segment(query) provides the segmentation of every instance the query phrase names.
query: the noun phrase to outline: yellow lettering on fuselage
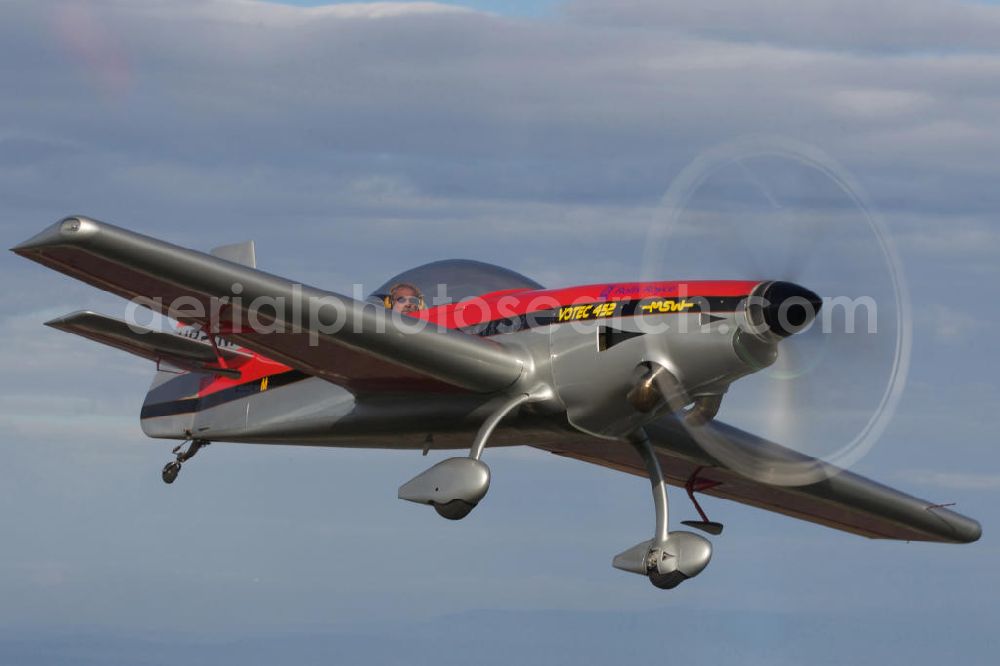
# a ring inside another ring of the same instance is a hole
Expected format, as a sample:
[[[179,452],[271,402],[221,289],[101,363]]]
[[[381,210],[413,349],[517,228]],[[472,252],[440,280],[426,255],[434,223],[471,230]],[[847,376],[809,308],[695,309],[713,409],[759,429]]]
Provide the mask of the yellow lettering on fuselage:
[[[558,319],[560,322],[585,319],[589,318],[592,305],[579,305],[561,308],[558,315]]]
[[[694,304],[683,299],[679,301],[670,299],[661,301],[654,301],[645,305],[641,306],[642,310],[648,313],[665,313],[682,312],[694,306]]]
[[[617,307],[617,302],[606,302],[596,306],[593,313],[595,317],[607,317],[613,315]]]
[[[562,322],[582,320],[607,317],[613,315],[617,308],[618,302],[604,302],[606,303],[571,306],[563,307],[559,309],[557,317],[557,322]]]

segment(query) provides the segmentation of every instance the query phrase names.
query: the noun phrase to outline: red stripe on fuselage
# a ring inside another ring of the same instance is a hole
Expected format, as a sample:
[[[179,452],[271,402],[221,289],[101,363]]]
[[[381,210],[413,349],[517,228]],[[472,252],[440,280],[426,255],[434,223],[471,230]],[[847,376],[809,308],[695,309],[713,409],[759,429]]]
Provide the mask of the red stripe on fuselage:
[[[199,398],[237,386],[261,380],[265,377],[279,374],[293,370],[293,368],[255,353],[252,357],[236,362],[228,361],[229,368],[240,371],[240,376],[236,378],[223,376],[207,375],[202,379],[197,395]]]
[[[510,290],[487,294],[459,303],[429,308],[412,315],[452,329],[471,326],[485,322],[574,305],[635,300],[651,298],[736,297],[747,297],[759,282],[755,281],[672,281],[668,282],[641,282],[596,284],[557,289],[524,291]]]
[[[625,301],[653,298],[744,297],[749,295],[758,282],[754,281],[671,281],[667,282],[640,282],[596,284],[544,290],[507,290],[489,293],[460,303],[428,308],[412,315],[449,328],[459,328],[496,320],[573,305]],[[210,394],[294,369],[255,353],[251,358],[229,366],[240,371],[240,378],[206,376],[199,388],[198,397],[203,397]]]

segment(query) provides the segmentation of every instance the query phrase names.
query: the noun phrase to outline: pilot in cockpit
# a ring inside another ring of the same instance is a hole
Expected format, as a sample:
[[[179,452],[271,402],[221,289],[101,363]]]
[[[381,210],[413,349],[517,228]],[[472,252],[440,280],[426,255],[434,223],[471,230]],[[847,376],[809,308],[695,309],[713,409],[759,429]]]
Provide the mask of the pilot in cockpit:
[[[389,294],[384,297],[385,306],[397,312],[409,313],[418,311],[424,309],[425,305],[422,293],[414,286],[408,283],[398,283],[389,290]]]

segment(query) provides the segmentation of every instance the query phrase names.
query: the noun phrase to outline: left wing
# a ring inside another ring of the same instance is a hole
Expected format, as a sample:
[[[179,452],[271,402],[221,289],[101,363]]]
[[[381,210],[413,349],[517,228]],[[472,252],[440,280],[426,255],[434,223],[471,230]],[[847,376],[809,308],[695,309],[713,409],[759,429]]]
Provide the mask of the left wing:
[[[459,389],[488,393],[511,387],[521,375],[525,362],[516,351],[494,341],[447,329],[338,294],[324,291],[197,251],[187,249],[82,216],[74,216],[60,222],[12,249],[15,253],[188,324],[193,324],[301,371],[357,389],[371,387]]]
[[[958,543],[974,542],[982,536],[979,522],[938,505],[906,494],[861,476],[718,422],[706,425],[730,453],[728,460],[738,459],[748,463],[739,470],[708,453],[676,418],[668,417],[645,427],[668,482],[681,487],[688,485],[692,491],[727,499],[871,538]],[[646,476],[645,466],[632,447],[621,441],[568,437],[563,441],[553,441],[537,446],[554,453],[637,475]],[[768,481],[775,479],[775,469],[806,471],[803,485],[781,485]]]

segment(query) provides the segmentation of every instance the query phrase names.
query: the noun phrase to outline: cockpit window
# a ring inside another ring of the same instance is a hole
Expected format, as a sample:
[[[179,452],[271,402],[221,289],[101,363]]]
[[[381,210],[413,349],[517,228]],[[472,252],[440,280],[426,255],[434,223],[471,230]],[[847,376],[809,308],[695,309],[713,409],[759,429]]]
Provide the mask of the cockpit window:
[[[445,260],[422,265],[394,276],[370,296],[390,308],[397,309],[397,296],[403,301],[398,305],[409,309],[400,311],[415,311],[420,309],[457,302],[488,293],[504,290],[526,290],[543,289],[542,285],[514,271],[494,265],[470,260]]]

